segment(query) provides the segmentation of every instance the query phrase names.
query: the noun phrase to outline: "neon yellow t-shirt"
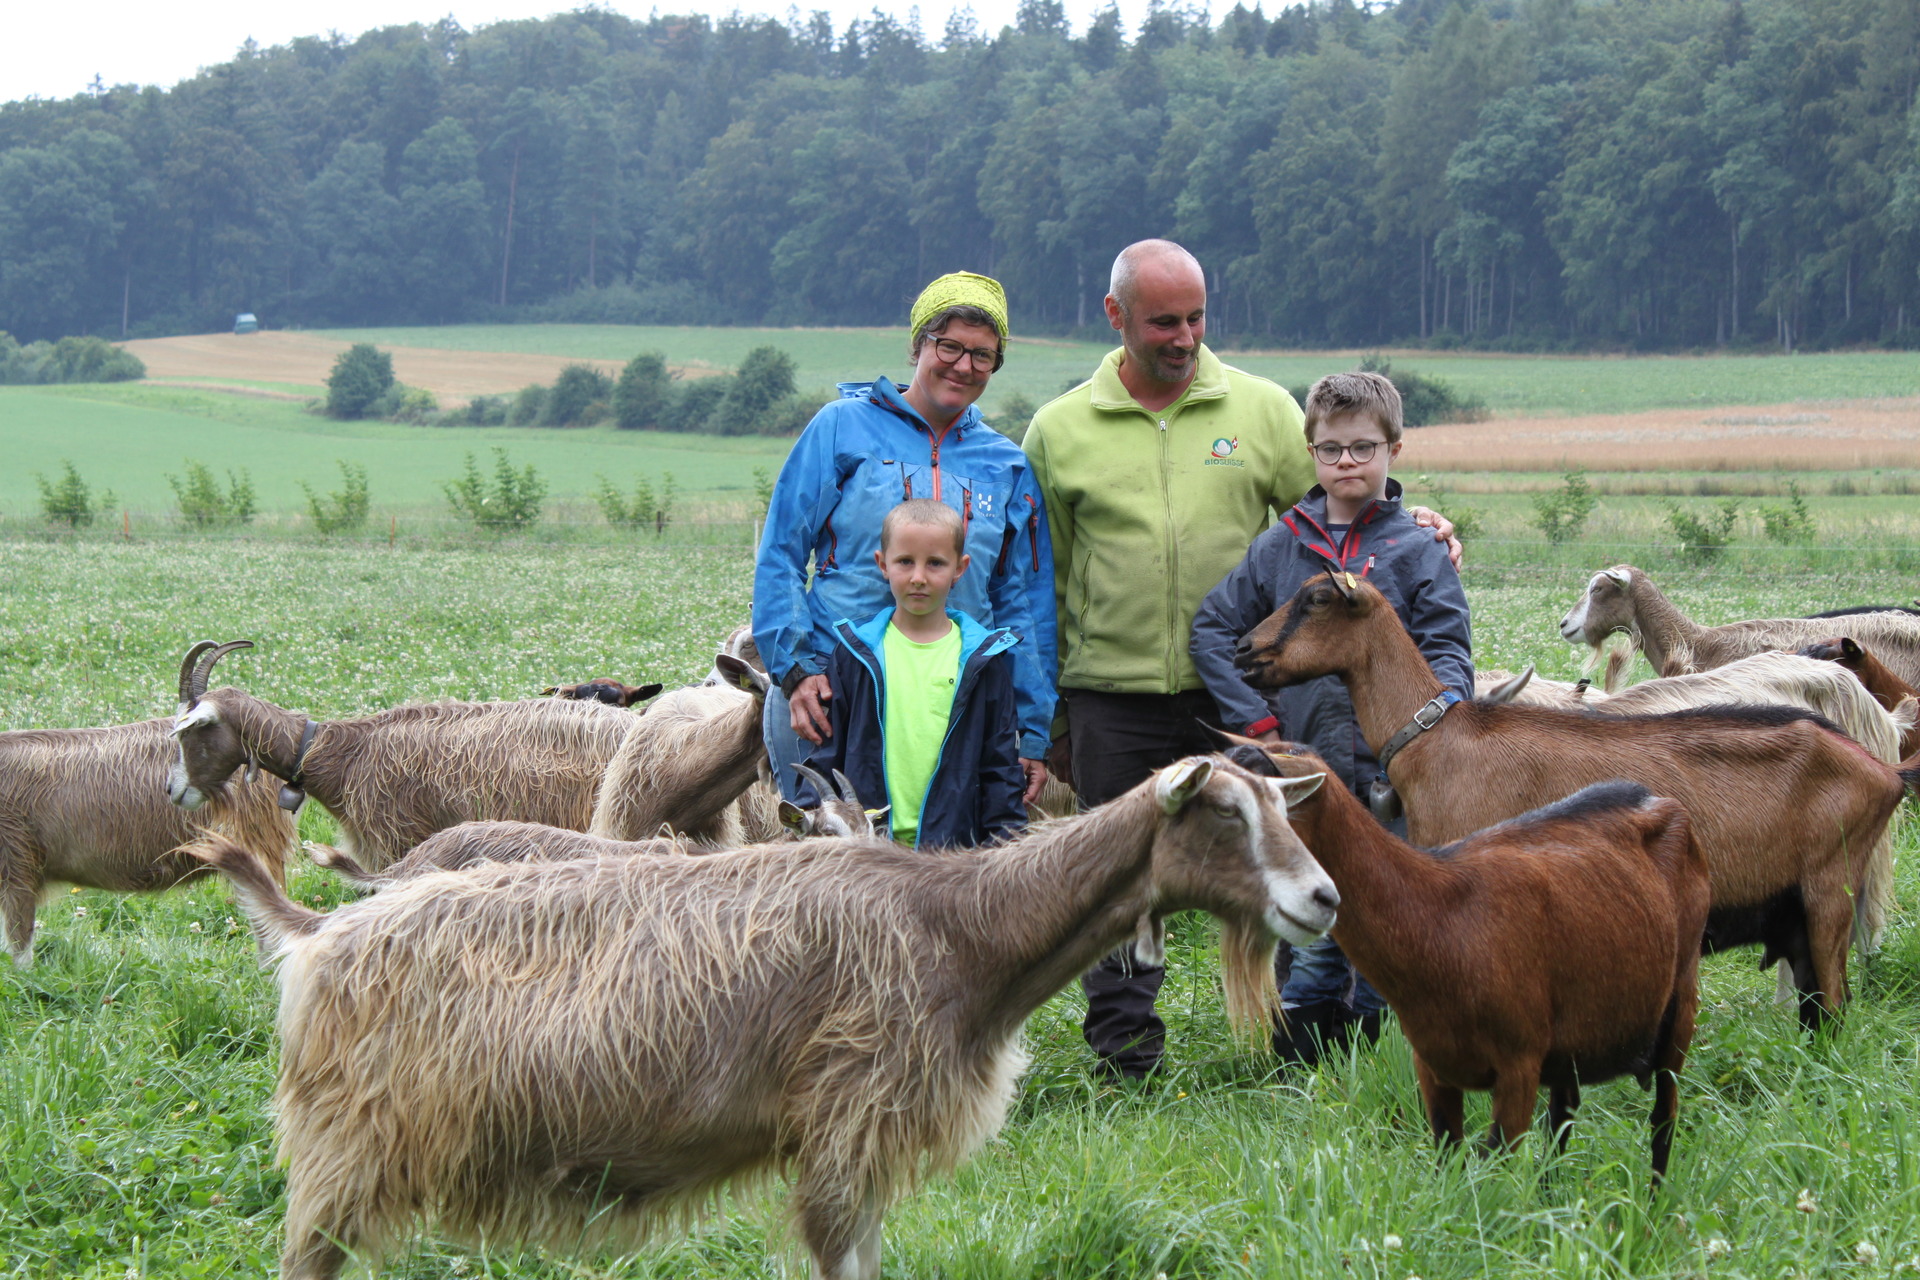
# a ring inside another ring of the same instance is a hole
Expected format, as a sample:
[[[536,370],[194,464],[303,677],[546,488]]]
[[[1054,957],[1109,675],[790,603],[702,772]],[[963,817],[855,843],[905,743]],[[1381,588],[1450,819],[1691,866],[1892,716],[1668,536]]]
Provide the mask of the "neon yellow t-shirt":
[[[944,638],[924,644],[910,640],[890,621],[883,637],[883,658],[885,670],[884,765],[890,806],[890,824],[897,841],[914,844],[923,803],[948,728],[957,681],[961,643],[959,626],[951,626]]]

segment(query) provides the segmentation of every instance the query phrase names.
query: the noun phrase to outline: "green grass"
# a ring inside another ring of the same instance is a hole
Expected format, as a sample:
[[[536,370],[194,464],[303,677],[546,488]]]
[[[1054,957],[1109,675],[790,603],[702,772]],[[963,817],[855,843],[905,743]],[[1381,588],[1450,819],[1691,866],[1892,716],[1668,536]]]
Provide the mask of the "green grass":
[[[306,413],[298,403],[160,385],[122,384],[51,388],[0,388],[0,515],[38,519],[36,474],[57,475],[62,460],[71,458],[90,486],[112,490],[136,513],[170,512],[175,500],[165,475],[181,473],[183,458],[204,460],[218,473],[244,467],[252,474],[263,512],[304,511],[303,479],[323,493],[339,486],[338,458],[366,466],[377,524],[394,509],[445,511],[442,486],[461,472],[469,451],[490,469],[492,447],[505,447],[518,463],[532,462],[547,480],[554,498],[582,498],[595,490],[599,473],[628,490],[635,475],[673,473],[683,494],[745,504],[753,492],[753,468],[777,472],[791,441],[618,431],[608,426],[564,431],[523,428],[432,428],[380,423],[338,422]]]
[[[1857,1000],[1837,1037],[1806,1043],[1747,952],[1710,960],[1668,1196],[1646,1199],[1646,1097],[1623,1081],[1590,1089],[1570,1152],[1556,1157],[1535,1137],[1513,1158],[1438,1163],[1427,1143],[1406,1044],[1391,1030],[1379,1048],[1288,1078],[1230,1040],[1219,1008],[1212,925],[1192,916],[1174,923],[1162,1010],[1170,1025],[1170,1075],[1141,1090],[1090,1085],[1076,989],[1051,1000],[1029,1027],[1033,1060],[1005,1129],[968,1167],[901,1203],[888,1218],[886,1274],[952,1280],[1078,1280],[1083,1277],[1424,1277],[1888,1276],[1920,1256],[1920,928],[1903,912],[1873,965],[1855,971]],[[0,540],[0,726],[98,724],[170,710],[179,654],[191,639],[251,635],[261,647],[226,659],[221,677],[287,704],[334,716],[413,698],[519,696],[565,675],[690,680],[747,605],[745,550],[614,545],[376,548],[262,541],[133,544]],[[275,995],[222,888],[207,883],[164,895],[61,894],[40,909],[39,963],[24,973],[0,963],[0,1276],[38,1280],[258,1276],[273,1266],[284,1185],[270,1155]],[[477,1257],[429,1239],[383,1274],[427,1278],[762,1277],[796,1273],[775,1200],[627,1260],[550,1258],[495,1249]],[[1467,571],[1479,663],[1571,675],[1581,657],[1553,628],[1601,557],[1577,544],[1562,563],[1480,563]],[[1712,571],[1661,568],[1660,583],[1700,621],[1716,622],[1910,594],[1913,576],[1847,565],[1785,574],[1736,559]],[[1900,899],[1915,901],[1920,825],[1909,815],[1898,837]],[[307,869],[294,882],[302,900],[340,901],[338,882]],[[331,824],[308,805],[302,834],[325,840]],[[1879,1253],[1872,1266],[1853,1261],[1863,1240]],[[1719,1238],[1732,1253],[1710,1263],[1706,1243]]]

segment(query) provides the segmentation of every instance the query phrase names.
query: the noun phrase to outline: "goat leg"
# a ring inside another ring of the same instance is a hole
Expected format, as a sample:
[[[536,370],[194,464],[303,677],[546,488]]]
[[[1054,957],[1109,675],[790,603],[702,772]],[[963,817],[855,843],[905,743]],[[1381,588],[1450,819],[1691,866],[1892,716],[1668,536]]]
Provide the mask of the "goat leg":
[[[1836,893],[1807,899],[1806,918],[1807,954],[1794,959],[1796,985],[1800,993],[1800,1022],[1807,1032],[1818,1032],[1828,1018],[1837,1015],[1848,994],[1847,953],[1852,931],[1852,896]]]
[[[794,1188],[792,1200],[802,1236],[814,1259],[813,1280],[879,1280],[880,1271],[883,1209],[872,1189],[862,1191],[843,1165],[812,1166],[802,1173]]]
[[[8,946],[16,966],[24,968],[32,964],[35,912],[45,882],[36,865],[19,851],[0,845],[0,912],[3,916]]]
[[[1510,1150],[1516,1146],[1531,1126],[1539,1087],[1540,1063],[1536,1060],[1522,1060],[1509,1067],[1497,1069],[1492,1092],[1492,1124],[1487,1135],[1487,1145],[1490,1150]]]
[[[281,1257],[280,1280],[336,1280],[350,1260],[349,1251],[331,1236],[310,1225],[296,1228],[290,1221],[287,1239]]]
[[[1582,1100],[1578,1082],[1570,1082],[1564,1085],[1555,1085],[1550,1088],[1548,1113],[1549,1127],[1559,1151],[1564,1154],[1567,1148],[1574,1115]]]
[[[1428,1063],[1416,1053],[1414,1059],[1418,1083],[1428,1115],[1430,1127],[1437,1143],[1442,1149],[1457,1148],[1464,1140],[1464,1110],[1462,1090],[1442,1083]]]

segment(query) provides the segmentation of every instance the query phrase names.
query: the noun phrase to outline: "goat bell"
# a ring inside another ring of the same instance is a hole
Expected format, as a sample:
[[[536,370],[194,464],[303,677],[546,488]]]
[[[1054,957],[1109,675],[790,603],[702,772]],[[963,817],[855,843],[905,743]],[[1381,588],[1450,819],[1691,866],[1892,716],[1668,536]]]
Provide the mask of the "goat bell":
[[[305,790],[289,784],[283,784],[279,789],[277,799],[279,807],[291,813],[297,813],[306,798]]]
[[[1375,817],[1383,823],[1390,823],[1401,817],[1404,811],[1402,802],[1391,782],[1383,775],[1374,780],[1369,786],[1368,799],[1369,808]]]

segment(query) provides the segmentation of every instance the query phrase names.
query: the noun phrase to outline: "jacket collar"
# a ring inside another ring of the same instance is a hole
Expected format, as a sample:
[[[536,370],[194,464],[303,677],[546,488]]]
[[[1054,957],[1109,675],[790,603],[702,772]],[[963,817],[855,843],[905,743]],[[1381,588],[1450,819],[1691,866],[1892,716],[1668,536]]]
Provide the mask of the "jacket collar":
[[[945,612],[960,630],[960,664],[963,668],[977,654],[990,657],[1013,646],[1019,638],[1010,630],[1003,627],[989,630],[968,614],[950,608]],[[836,630],[861,642],[878,660],[882,660],[884,637],[895,611],[890,605],[863,623],[855,624],[845,618],[836,623]]]
[[[1363,510],[1362,515],[1368,517],[1365,522],[1370,523],[1401,509],[1403,488],[1398,480],[1388,477],[1382,497],[1374,502],[1369,509]],[[1324,526],[1327,522],[1326,511],[1327,495],[1322,485],[1316,483],[1294,508]]]
[[[935,433],[929,424],[905,399],[900,389],[883,375],[868,383],[839,383],[838,388],[842,398],[866,398],[876,405],[906,419],[911,425],[931,436]],[[982,422],[977,403],[967,407],[948,428],[948,434],[956,438]]]
[[[1100,410],[1146,412],[1132,396],[1120,379],[1119,370],[1124,348],[1117,348],[1102,360],[1091,381],[1093,407]],[[1169,414],[1188,402],[1224,397],[1228,391],[1226,368],[1204,343],[1197,347],[1194,378],[1182,396],[1161,412]]]

